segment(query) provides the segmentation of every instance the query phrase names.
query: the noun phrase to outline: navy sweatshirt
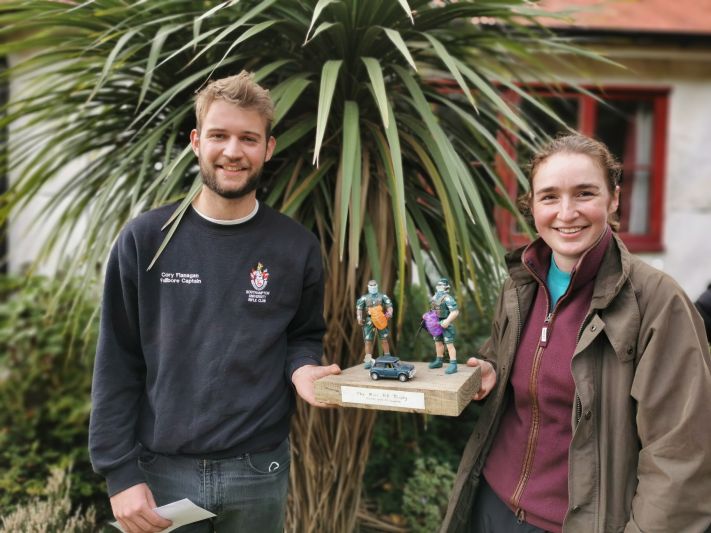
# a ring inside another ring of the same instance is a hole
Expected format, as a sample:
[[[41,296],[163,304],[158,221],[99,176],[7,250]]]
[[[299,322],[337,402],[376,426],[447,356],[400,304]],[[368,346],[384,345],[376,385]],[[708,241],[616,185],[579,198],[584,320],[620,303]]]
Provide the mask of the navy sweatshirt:
[[[150,271],[146,270],[166,234],[160,230],[176,206],[162,207],[137,217],[124,228],[111,252],[107,269],[93,382],[89,446],[94,471],[106,477],[110,496],[145,480],[135,460],[144,450],[206,458],[231,457],[272,447],[287,437],[294,400],[291,376],[294,370],[306,364],[321,364],[323,325],[323,278],[318,239],[298,223],[262,204],[254,217],[242,224],[227,226],[211,223],[189,208],[166,249]]]

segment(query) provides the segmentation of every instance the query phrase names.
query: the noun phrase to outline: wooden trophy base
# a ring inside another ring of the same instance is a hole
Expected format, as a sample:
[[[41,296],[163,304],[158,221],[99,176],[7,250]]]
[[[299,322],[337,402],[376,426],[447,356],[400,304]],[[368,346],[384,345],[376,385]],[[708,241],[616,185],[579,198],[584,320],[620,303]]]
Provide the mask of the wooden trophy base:
[[[316,400],[345,407],[353,407],[380,410],[423,413],[437,415],[458,416],[471,400],[473,394],[480,389],[481,371],[479,367],[473,368],[460,363],[456,373],[448,375],[444,373],[448,363],[445,357],[443,368],[429,370],[427,362],[414,362],[416,373],[411,380],[404,382],[394,379],[384,379],[372,380],[369,371],[364,369],[363,364],[345,369],[341,374],[324,377],[315,382]]]

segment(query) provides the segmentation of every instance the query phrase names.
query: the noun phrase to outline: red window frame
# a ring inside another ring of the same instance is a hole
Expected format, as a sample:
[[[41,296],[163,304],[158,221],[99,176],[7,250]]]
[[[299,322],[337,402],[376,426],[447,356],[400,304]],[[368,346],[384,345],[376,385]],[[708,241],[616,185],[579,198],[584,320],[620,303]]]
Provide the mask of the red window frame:
[[[648,231],[644,234],[635,234],[627,232],[619,232],[620,236],[631,252],[657,252],[663,250],[662,236],[664,212],[664,192],[666,169],[667,132],[669,88],[661,88],[618,86],[607,86],[602,89],[591,87],[586,87],[591,93],[596,94],[603,100],[612,104],[616,101],[627,100],[645,100],[650,101],[653,109],[652,142],[652,163],[649,192],[649,218]],[[526,86],[528,90],[540,96],[562,96],[578,100],[578,124],[569,124],[585,135],[595,136],[599,106],[604,105],[596,100],[592,95],[569,91],[554,94],[542,86]],[[516,231],[516,219],[510,212],[501,207],[495,207],[494,217],[500,240],[505,247],[510,249],[529,243],[530,239],[523,233]],[[497,155],[496,168],[505,188],[505,193],[514,201],[519,193],[518,183],[515,176],[500,156]],[[499,131],[498,140],[510,155],[515,158],[516,138],[508,132]],[[521,103],[521,96],[511,91],[506,97],[515,107]],[[629,207],[630,194],[623,191],[621,198],[622,208]],[[629,163],[630,157],[625,157],[632,168],[635,159]]]

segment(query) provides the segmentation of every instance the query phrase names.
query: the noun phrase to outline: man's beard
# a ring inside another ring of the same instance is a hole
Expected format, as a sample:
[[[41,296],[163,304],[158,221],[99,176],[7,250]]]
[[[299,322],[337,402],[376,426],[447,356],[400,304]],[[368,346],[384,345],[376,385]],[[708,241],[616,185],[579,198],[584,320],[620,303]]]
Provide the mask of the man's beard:
[[[257,189],[261,183],[262,168],[257,169],[255,172],[249,175],[246,182],[240,187],[236,189],[226,189],[220,186],[217,179],[215,167],[209,168],[200,160],[200,172],[203,183],[212,191],[218,195],[226,199],[236,199],[244,197]]]

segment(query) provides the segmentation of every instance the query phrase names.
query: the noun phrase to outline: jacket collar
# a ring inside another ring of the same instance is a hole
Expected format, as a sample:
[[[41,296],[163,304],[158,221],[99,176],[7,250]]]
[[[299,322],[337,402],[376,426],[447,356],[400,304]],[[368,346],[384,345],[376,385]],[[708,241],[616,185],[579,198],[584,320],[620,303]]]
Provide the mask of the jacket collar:
[[[591,253],[586,253],[576,267],[582,267],[580,274],[590,275],[591,269],[593,277],[597,271],[596,281],[591,304],[595,308],[601,309],[607,307],[612,299],[618,294],[629,275],[630,269],[630,254],[618,235],[608,228],[598,242],[589,252],[596,252],[588,258],[592,261],[585,260]],[[540,261],[541,254],[547,253],[549,258],[551,252],[549,247],[539,238],[526,246],[521,247],[506,255],[506,261],[507,267],[514,286],[521,286],[535,282],[535,278],[523,262],[524,255],[528,259],[527,249],[534,250]],[[575,284],[583,282],[583,276],[577,276],[581,279]],[[547,252],[539,251],[547,248]]]
[[[591,303],[591,308],[602,309],[607,307],[615,296],[621,291],[623,285],[629,277],[630,271],[631,255],[622,241],[617,234],[613,234],[613,238],[606,250],[599,269]]]

